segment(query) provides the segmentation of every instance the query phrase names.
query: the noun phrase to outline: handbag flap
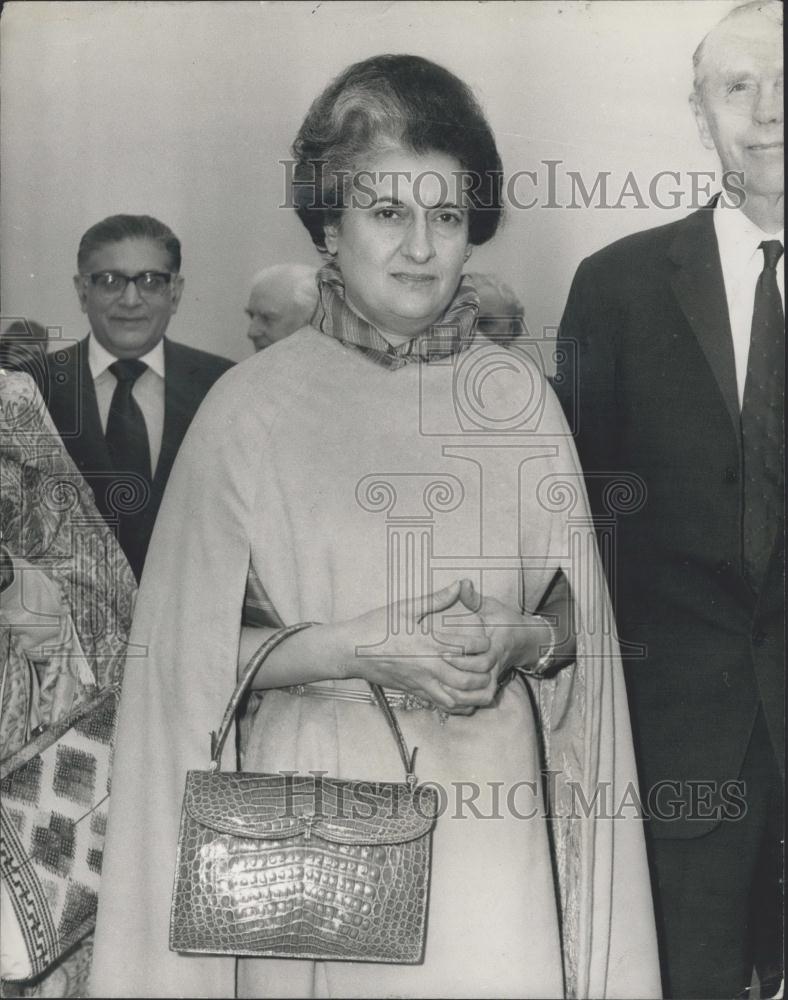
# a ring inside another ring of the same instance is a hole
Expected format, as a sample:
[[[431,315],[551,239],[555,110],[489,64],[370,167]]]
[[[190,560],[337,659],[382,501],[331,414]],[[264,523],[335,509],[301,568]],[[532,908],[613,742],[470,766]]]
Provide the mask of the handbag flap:
[[[276,840],[312,834],[334,843],[359,844],[403,843],[423,836],[431,830],[437,819],[438,801],[435,789],[423,785],[412,790],[406,783],[380,783],[298,775],[188,771],[183,809],[195,821],[214,831],[252,839]]]

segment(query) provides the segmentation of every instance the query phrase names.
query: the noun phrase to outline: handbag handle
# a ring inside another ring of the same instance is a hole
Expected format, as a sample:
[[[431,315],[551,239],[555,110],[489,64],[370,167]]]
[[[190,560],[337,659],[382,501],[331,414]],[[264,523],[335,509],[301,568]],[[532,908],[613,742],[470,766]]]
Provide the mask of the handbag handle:
[[[303,622],[279,629],[266,639],[251,658],[237,684],[225,710],[218,732],[211,731],[211,757],[210,770],[219,771],[222,751],[239,704],[259,669],[273,649],[290,636],[312,626],[314,622]],[[377,703],[380,707],[395,739],[404,768],[406,782],[412,789],[418,783],[414,770],[417,748],[409,753],[397,719],[382,686],[368,682]]]

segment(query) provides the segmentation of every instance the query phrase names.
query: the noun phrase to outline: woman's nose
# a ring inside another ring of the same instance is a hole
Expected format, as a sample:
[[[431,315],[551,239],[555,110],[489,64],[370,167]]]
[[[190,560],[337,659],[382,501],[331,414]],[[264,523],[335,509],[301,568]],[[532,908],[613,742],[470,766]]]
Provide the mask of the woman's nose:
[[[435,254],[435,250],[432,233],[426,220],[415,220],[409,228],[401,249],[406,256],[417,263],[427,263]]]

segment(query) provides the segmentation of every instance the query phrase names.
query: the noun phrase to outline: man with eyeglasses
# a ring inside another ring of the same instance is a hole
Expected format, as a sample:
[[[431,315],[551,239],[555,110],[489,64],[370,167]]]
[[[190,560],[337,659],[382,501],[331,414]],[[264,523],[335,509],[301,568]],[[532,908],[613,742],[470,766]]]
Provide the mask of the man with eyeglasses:
[[[74,284],[81,307],[90,320],[90,335],[72,347],[49,354],[49,410],[68,450],[94,492],[98,508],[116,532],[136,577],[140,579],[154,523],[175,456],[196,410],[213,383],[233,364],[228,360],[164,338],[170,319],[176,313],[183,289],[180,241],[166,225],[149,216],[114,215],[89,228],[80,241]]]

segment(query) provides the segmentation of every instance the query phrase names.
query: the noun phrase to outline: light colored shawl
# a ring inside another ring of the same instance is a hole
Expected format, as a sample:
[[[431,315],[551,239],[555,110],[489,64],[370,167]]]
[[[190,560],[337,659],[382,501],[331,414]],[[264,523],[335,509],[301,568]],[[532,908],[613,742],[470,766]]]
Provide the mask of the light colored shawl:
[[[185,771],[208,765],[208,733],[215,728],[235,682],[240,623],[250,557],[250,527],[257,512],[250,468],[266,464],[266,440],[295,378],[308,390],[311,366],[320,366],[315,330],[306,329],[228,372],[206,398],[181,448],[156,526],[141,589],[132,640],[149,655],[127,660],[117,748],[105,872],[106,891],[99,912],[93,986],[94,995],[225,997],[234,994],[235,959],[229,957],[176,955],[167,950],[170,899]],[[555,457],[556,475],[526,499],[551,535],[550,550],[566,549],[562,564],[573,592],[578,636],[577,662],[550,679],[534,680],[547,763],[554,776],[550,799],[561,908],[567,995],[581,997],[654,997],[660,992],[653,913],[641,822],[632,806],[609,818],[637,784],[625,690],[607,593],[588,512],[582,474],[559,405],[537,368],[529,369],[546,407],[534,419],[530,441]],[[237,766],[229,739],[222,766],[232,770]],[[583,808],[583,802],[598,802],[608,815]],[[288,610],[276,600],[283,619],[290,625]],[[286,508],[270,515],[288,517]],[[483,337],[480,349],[491,350]]]

